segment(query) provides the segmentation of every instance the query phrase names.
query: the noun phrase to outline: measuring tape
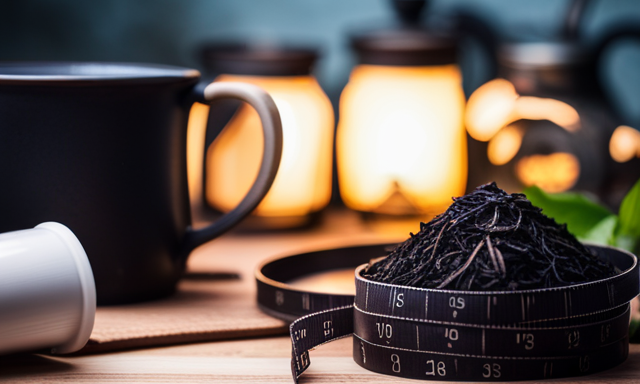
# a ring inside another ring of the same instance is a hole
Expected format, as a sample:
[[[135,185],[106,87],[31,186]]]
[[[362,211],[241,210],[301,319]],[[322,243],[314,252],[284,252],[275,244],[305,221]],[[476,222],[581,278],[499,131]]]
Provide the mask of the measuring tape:
[[[295,382],[310,363],[308,351],[329,341],[353,335],[353,356],[356,363],[371,371],[407,378],[435,380],[486,381],[529,380],[585,375],[611,368],[626,360],[628,353],[629,302],[640,292],[637,257],[627,252],[609,247],[589,246],[601,258],[611,262],[621,273],[606,279],[563,287],[520,291],[490,292],[463,291],[417,288],[373,282],[362,277],[361,273],[369,260],[388,254],[394,244],[382,244],[319,251],[285,257],[265,262],[256,273],[259,307],[268,314],[292,322],[290,328],[292,343],[292,371]],[[355,272],[356,296],[308,292],[291,286],[285,282],[308,274],[358,266]]]

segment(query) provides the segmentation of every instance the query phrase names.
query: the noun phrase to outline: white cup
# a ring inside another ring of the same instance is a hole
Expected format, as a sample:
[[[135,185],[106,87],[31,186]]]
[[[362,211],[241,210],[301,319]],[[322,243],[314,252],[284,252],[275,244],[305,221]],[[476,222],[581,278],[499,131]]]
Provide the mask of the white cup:
[[[96,294],[93,274],[85,251],[73,232],[63,225],[55,222],[48,222],[39,225],[34,228],[0,234],[0,354],[24,351],[31,351],[50,348],[52,353],[70,353],[81,349],[87,342],[93,328],[96,306]]]

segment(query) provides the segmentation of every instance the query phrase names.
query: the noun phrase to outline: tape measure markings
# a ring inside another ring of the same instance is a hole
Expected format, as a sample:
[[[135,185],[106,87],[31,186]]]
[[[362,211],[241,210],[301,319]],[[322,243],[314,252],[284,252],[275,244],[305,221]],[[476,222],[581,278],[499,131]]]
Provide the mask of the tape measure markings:
[[[366,315],[389,319],[399,320],[421,324],[443,325],[452,326],[461,326],[480,329],[511,330],[520,331],[542,329],[565,329],[579,326],[592,325],[598,322],[604,322],[623,315],[628,311],[629,304],[625,304],[611,309],[592,314],[584,315],[568,319],[540,321],[534,324],[542,324],[546,323],[551,324],[546,326],[530,326],[531,323],[521,323],[509,325],[499,325],[471,324],[467,323],[417,319],[386,315],[381,315],[363,310],[354,305],[352,306],[356,311]]]
[[[628,304],[626,309],[612,318],[591,323],[545,328],[513,328],[479,327],[475,325],[453,324],[418,323],[401,319],[377,316],[362,312],[356,309],[354,315],[354,334],[376,345],[386,346],[405,347],[415,344],[416,348],[433,352],[454,352],[481,356],[502,354],[506,356],[541,356],[546,357],[570,355],[580,352],[595,350],[613,341],[619,341],[627,336],[627,326],[629,319]],[[415,343],[409,341],[415,337]]]
[[[476,359],[527,361],[527,360],[544,361],[549,361],[553,360],[562,361],[583,357],[586,355],[584,354],[561,356],[510,356],[484,355],[467,354],[463,353],[443,352],[423,350],[416,350],[408,348],[380,345],[369,341],[359,335],[355,334],[353,336],[359,340],[364,342],[373,347],[378,347],[391,350],[407,352],[413,352],[423,354],[452,357],[460,357]],[[608,348],[615,345],[616,346],[629,339],[626,337],[609,343],[602,346],[603,347],[589,352],[599,351],[603,348]]]
[[[555,357],[514,357],[470,356],[462,354],[440,353],[388,347],[372,344],[354,334],[353,353],[355,362],[362,367],[375,372],[408,378],[428,380],[493,381],[532,380],[578,376],[598,372],[614,367],[626,359],[628,355],[628,338],[617,341],[584,355]],[[453,374],[450,374],[453,366]]]
[[[357,305],[353,305],[354,309],[366,314],[374,316],[378,316],[393,319],[403,320],[421,323],[437,324],[457,326],[463,326],[488,329],[535,329],[535,325],[540,325],[546,323],[553,324],[551,323],[568,324],[567,321],[588,321],[593,320],[593,318],[600,315],[605,316],[611,314],[613,310],[627,309],[628,303],[616,307],[587,314],[569,317],[570,318],[558,318],[515,323],[504,325],[478,324],[472,324],[455,321],[429,320],[418,318],[405,317],[393,315],[385,315],[360,309]],[[570,327],[567,325],[556,325],[555,328],[564,327]]]
[[[479,324],[508,324],[529,321],[569,318],[574,316],[594,313],[627,303],[633,299],[638,291],[639,279],[637,262],[626,253],[612,253],[610,248],[602,248],[602,258],[616,256],[614,262],[618,267],[626,267],[623,272],[609,279],[563,287],[535,290],[500,292],[485,292],[441,290],[399,286],[365,280],[360,274],[366,266],[360,266],[356,271],[356,307],[366,307],[362,301],[362,291],[369,291],[366,308],[371,312],[383,315],[399,312],[405,312],[405,317],[427,319],[429,304],[425,305],[424,312],[420,303],[424,301],[437,308],[437,311],[431,311],[430,319],[444,321],[458,321]],[[389,301],[388,306],[381,298],[387,295],[403,299],[393,303]],[[521,313],[511,309],[521,307]],[[616,290],[620,292],[615,298],[613,294]],[[487,300],[487,306],[482,305],[483,300]],[[473,307],[473,311],[465,310]]]
[[[590,246],[601,258],[610,260],[622,272],[612,278],[565,287],[523,291],[489,292],[440,290],[391,285],[367,280],[360,275],[364,265],[356,269],[356,296],[324,294],[304,291],[286,284],[287,279],[292,279],[310,271],[317,272],[361,264],[384,253],[390,244],[384,244],[319,251],[282,258],[264,263],[256,273],[259,306],[267,313],[292,322],[290,327],[292,344],[292,371],[295,381],[310,364],[308,351],[327,342],[353,334],[354,361],[372,371],[403,377],[436,380],[480,380],[484,381],[538,379],[583,375],[610,368],[624,361],[628,354],[628,333],[629,301],[638,294],[640,284],[637,259],[631,254],[608,247]]]
[[[296,380],[308,367],[310,363],[308,351],[326,343],[332,341],[349,336],[353,333],[353,305],[349,305],[341,307],[322,311],[305,316],[298,319],[291,323],[290,328],[290,332],[292,343],[292,374]]]

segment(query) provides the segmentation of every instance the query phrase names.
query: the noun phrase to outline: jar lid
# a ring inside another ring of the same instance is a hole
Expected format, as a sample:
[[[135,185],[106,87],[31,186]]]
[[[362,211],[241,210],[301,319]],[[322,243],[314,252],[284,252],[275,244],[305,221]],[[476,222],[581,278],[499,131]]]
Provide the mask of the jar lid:
[[[263,46],[238,43],[230,44],[213,44],[205,46],[202,50],[202,59],[205,67],[209,72],[218,73],[245,75],[270,76],[286,76],[309,75],[317,58],[316,51],[306,48]]]
[[[457,41],[454,37],[436,34],[428,30],[419,28],[403,28],[395,29],[379,30],[352,37],[352,46],[358,54],[360,64],[366,64],[400,66],[414,66],[443,65],[457,63]]]
[[[547,41],[545,42],[523,42],[503,44],[498,50],[498,59],[501,64],[506,66],[520,68],[551,68],[578,65],[586,62],[588,58],[584,49],[576,43],[565,41]]]

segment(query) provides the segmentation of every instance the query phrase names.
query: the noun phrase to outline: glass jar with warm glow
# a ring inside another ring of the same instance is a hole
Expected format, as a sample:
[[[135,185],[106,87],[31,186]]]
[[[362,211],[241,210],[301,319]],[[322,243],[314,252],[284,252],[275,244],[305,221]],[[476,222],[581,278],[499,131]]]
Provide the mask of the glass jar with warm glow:
[[[336,146],[338,174],[341,198],[348,207],[359,211],[395,215],[434,215],[444,211],[454,197],[464,194],[467,178],[467,146],[463,120],[465,99],[461,85],[461,73],[455,62],[456,49],[455,40],[433,36],[420,30],[401,30],[354,39],[354,46],[360,57],[360,64],[354,68],[340,99],[340,120],[338,125]]]
[[[260,86],[270,94],[278,107],[283,126],[283,151],[279,170],[271,189],[253,213],[253,218],[263,218],[257,226],[288,227],[302,225],[308,222],[311,215],[323,209],[329,202],[331,194],[334,118],[331,103],[310,71],[316,56],[311,50],[255,49],[247,48],[242,50],[209,52],[208,63],[224,67],[215,82],[243,82]],[[251,106],[243,103],[206,151],[207,168],[204,189],[206,202],[218,210],[225,212],[233,208],[249,189],[258,171],[262,148],[259,117]]]

